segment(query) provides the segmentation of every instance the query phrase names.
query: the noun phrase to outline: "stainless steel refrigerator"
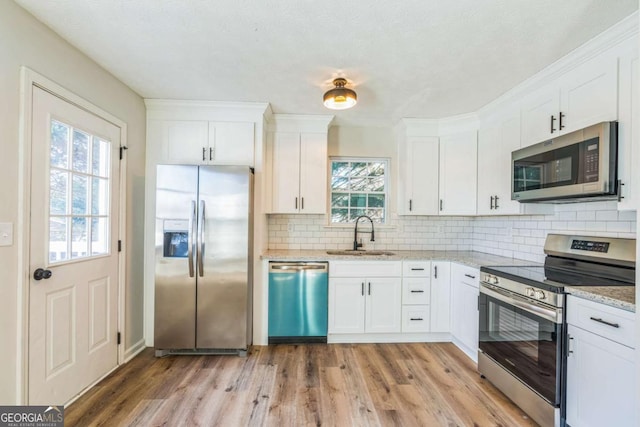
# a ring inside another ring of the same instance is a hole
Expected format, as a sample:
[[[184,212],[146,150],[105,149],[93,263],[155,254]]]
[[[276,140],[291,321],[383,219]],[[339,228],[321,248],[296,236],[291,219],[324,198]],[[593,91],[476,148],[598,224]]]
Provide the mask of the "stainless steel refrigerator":
[[[252,209],[253,171],[248,167],[224,166],[157,165],[155,249],[155,340],[156,355],[206,353],[237,353],[244,356],[251,341],[252,285]]]

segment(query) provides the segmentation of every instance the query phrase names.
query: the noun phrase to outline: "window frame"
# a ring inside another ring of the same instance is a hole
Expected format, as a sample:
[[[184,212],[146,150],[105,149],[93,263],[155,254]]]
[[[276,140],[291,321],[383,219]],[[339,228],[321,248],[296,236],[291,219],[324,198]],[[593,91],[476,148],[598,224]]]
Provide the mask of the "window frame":
[[[384,157],[369,157],[347,156],[330,156],[328,166],[328,225],[338,227],[352,225],[354,220],[342,222],[333,222],[333,193],[347,193],[351,198],[351,194],[384,194],[384,205],[382,209],[383,221],[378,221],[374,219],[375,225],[385,226],[389,225],[389,216],[390,191],[389,187],[390,183],[390,175],[391,159]],[[346,191],[333,189],[333,166],[334,162],[365,163],[384,163],[384,191],[380,192],[373,191],[353,192],[350,189]],[[347,206],[347,209],[351,210],[351,206]],[[363,208],[365,211],[369,208],[365,207]]]

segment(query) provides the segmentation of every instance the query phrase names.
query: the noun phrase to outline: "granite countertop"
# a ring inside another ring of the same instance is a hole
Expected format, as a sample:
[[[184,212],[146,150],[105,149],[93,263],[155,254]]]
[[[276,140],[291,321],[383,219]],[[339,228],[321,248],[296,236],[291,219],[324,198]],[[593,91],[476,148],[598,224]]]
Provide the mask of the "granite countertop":
[[[269,250],[262,254],[261,258],[268,260],[293,261],[334,261],[338,260],[355,261],[369,260],[382,261],[423,260],[443,260],[461,263],[469,266],[478,268],[482,266],[521,266],[542,265],[535,262],[518,259],[508,258],[495,255],[472,251],[400,251],[390,250],[395,255],[365,255],[361,256],[349,255],[328,255],[326,250]]]
[[[632,312],[635,312],[635,286],[572,286],[564,288],[566,292],[575,296]]]

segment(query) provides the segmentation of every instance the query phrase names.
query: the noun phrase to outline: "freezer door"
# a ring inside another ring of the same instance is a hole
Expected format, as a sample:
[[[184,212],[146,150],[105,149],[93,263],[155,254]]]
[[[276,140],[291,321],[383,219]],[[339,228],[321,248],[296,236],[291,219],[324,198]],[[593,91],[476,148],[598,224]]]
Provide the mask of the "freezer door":
[[[190,349],[196,346],[196,315],[195,236],[198,171],[198,166],[157,165],[155,240],[155,303],[154,346],[158,349]]]
[[[201,166],[200,170],[198,214],[198,242],[197,247],[199,258],[197,273],[198,278],[197,301],[197,348],[228,349],[246,349],[248,342],[248,331],[250,279],[251,182],[252,176],[250,169],[246,167],[222,166]]]

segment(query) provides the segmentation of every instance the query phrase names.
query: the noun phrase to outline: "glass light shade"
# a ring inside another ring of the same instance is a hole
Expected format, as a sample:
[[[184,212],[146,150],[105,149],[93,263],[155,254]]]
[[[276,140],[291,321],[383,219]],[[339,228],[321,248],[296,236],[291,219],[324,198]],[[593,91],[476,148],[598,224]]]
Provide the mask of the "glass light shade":
[[[323,102],[326,108],[337,110],[341,110],[353,107],[357,102],[357,95],[355,91],[344,87],[347,82],[342,78],[338,78],[333,81],[333,83],[336,87],[324,93]]]

